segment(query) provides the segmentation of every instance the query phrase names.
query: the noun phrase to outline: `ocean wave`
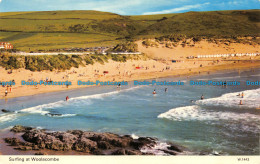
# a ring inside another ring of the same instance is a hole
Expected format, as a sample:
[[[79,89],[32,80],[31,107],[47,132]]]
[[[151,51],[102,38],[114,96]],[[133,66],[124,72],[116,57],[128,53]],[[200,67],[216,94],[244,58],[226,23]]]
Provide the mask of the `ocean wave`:
[[[0,122],[12,121],[16,119],[17,117],[18,116],[14,113],[8,113],[0,115]]]
[[[49,113],[49,111],[45,111],[44,109],[48,109],[60,107],[63,105],[64,105],[64,101],[60,101],[56,102],[47,104],[40,105],[33,107],[27,108],[20,110],[20,112],[25,113],[36,113],[44,115],[48,113]]]
[[[157,143],[153,146],[146,146],[142,147],[140,151],[144,153],[151,153],[157,155],[167,155],[167,153],[166,153],[162,150],[167,150],[168,147],[170,147],[170,145],[164,142],[155,142]]]
[[[232,120],[237,121],[242,120],[260,122],[260,117],[257,115],[252,114],[248,113],[236,113],[232,112],[214,111],[209,111],[205,109],[203,109],[199,106],[197,105],[193,105],[195,106],[188,106],[175,108],[168,111],[159,115],[158,114],[158,118],[164,118],[176,121],[191,120],[197,120],[201,121],[210,120]]]
[[[48,111],[46,110],[56,108],[68,105],[75,104],[75,105],[79,103],[81,104],[83,103],[87,103],[87,105],[91,104],[91,102],[85,100],[94,99],[101,99],[104,97],[106,97],[112,95],[117,94],[121,92],[131,91],[139,88],[143,86],[139,86],[130,88],[127,89],[114,91],[105,93],[90,95],[77,97],[71,98],[70,97],[69,102],[63,101],[63,100],[51,103],[40,105],[28,108],[23,109],[18,112],[27,113],[31,113],[45,115],[51,112]]]
[[[120,92],[118,91],[114,91],[112,92],[104,93],[91,95],[83,96],[72,98],[70,98],[70,101],[73,100],[90,99],[100,99],[104,97],[112,95],[117,94]]]
[[[242,92],[236,92],[224,94],[222,96],[214,98],[212,98],[201,100],[196,101],[196,104],[200,105],[215,106],[235,107],[252,108],[259,108],[260,106],[260,88],[257,88],[259,89],[240,91]],[[238,96],[239,93],[240,95],[243,91],[244,95],[244,97]],[[242,101],[243,99],[243,105],[239,105],[241,99]]]
[[[57,114],[47,113],[46,116],[53,117],[72,117],[78,115],[76,114]]]
[[[101,98],[106,97],[112,95],[118,94],[122,92],[125,92],[135,90],[139,88],[143,87],[145,86],[136,86],[138,87],[133,87],[126,89],[122,89],[110,92],[98,94],[90,95],[83,96],[72,98],[69,100],[73,100],[88,99],[103,99]]]

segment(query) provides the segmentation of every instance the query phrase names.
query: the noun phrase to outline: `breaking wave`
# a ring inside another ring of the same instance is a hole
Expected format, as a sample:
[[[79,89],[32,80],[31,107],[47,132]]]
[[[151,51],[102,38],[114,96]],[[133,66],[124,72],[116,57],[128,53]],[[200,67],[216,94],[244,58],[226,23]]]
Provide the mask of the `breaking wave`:
[[[214,98],[212,98],[201,100],[196,101],[196,104],[200,105],[213,106],[219,106],[230,107],[234,107],[253,108],[259,108],[260,106],[260,88],[253,90],[246,90],[241,92],[237,92],[224,94],[222,96]],[[243,92],[244,93],[244,97],[242,98],[239,96],[237,96]],[[239,105],[240,100],[244,101],[243,102],[243,105]]]
[[[92,102],[86,101],[85,100],[97,99],[101,99],[104,97],[105,97],[121,93],[121,92],[125,92],[134,90],[144,86],[138,86],[136,87],[129,88],[127,89],[114,91],[106,93],[97,94],[91,95],[83,96],[72,98],[69,99],[69,103],[63,100],[47,104],[40,105],[28,108],[26,108],[19,111],[22,113],[29,113],[45,115],[49,114],[50,117],[50,112],[47,110],[50,109],[56,108],[68,105],[80,103],[80,104],[85,103],[88,105]],[[71,115],[63,115],[63,117],[71,117]],[[59,117],[61,116],[56,116]]]

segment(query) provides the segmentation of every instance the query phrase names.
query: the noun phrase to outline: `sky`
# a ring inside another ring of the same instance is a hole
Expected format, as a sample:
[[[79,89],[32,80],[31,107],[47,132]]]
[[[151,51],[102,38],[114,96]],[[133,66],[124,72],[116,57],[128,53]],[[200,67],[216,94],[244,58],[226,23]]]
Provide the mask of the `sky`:
[[[191,11],[204,11],[227,10],[231,10],[254,9],[260,9],[260,0],[0,0],[0,12],[23,11],[40,11],[63,10],[94,10],[111,12],[123,15],[143,15],[158,14],[177,13],[181,13]]]

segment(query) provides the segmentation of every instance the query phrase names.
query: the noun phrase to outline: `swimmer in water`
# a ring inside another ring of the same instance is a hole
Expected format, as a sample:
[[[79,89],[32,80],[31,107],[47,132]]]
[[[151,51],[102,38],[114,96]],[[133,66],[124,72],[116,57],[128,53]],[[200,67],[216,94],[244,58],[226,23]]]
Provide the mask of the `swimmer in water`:
[[[244,93],[242,91],[241,98],[245,97],[244,96]]]
[[[156,94],[156,91],[154,89],[153,94]]]
[[[117,88],[121,88],[121,84],[119,83],[117,87]]]
[[[68,95],[66,98],[66,101],[70,100],[69,99]]]
[[[243,105],[242,101],[241,99],[239,105]]]
[[[167,90],[169,89],[165,88],[165,92],[169,91]]]
[[[204,98],[203,94],[202,93],[201,100],[205,99]]]

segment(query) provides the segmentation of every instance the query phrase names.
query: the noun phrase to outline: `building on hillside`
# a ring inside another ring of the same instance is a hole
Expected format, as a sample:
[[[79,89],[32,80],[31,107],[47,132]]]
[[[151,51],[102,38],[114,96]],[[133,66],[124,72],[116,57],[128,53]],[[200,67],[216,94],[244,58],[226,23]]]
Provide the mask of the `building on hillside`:
[[[9,49],[13,49],[13,45],[11,43],[7,42],[0,42],[0,49],[4,49],[8,50]]]

